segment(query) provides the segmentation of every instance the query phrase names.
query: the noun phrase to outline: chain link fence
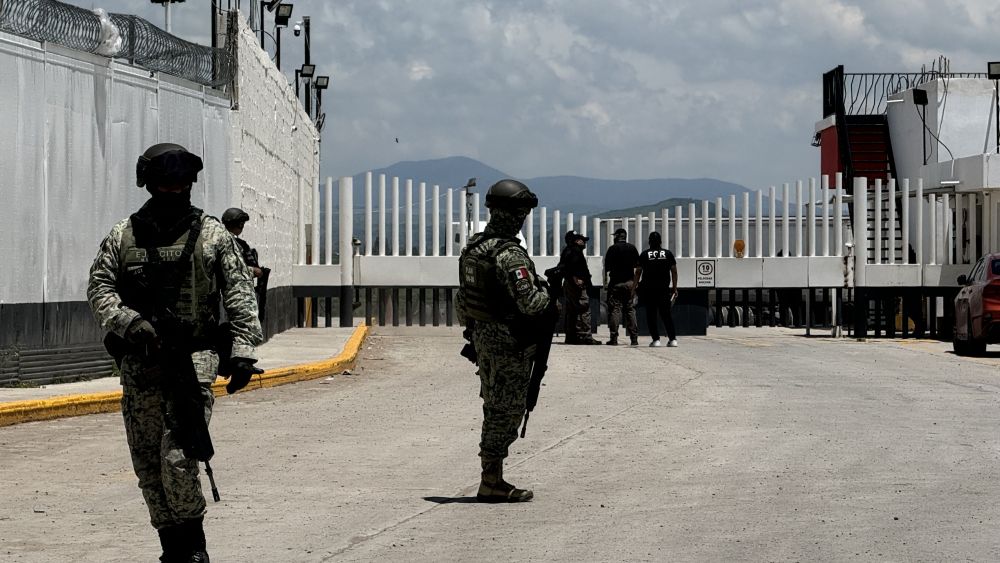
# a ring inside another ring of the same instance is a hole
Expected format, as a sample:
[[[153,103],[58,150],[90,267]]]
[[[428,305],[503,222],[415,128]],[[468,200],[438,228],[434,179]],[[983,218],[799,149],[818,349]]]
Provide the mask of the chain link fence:
[[[72,49],[94,53],[113,58],[122,58],[150,70],[180,77],[204,85],[219,87],[231,84],[236,70],[235,60],[232,54],[222,49],[207,47],[186,41],[166,32],[140,17],[122,14],[109,14],[103,10],[89,10],[54,0],[0,0],[0,30],[34,40],[56,43]]]

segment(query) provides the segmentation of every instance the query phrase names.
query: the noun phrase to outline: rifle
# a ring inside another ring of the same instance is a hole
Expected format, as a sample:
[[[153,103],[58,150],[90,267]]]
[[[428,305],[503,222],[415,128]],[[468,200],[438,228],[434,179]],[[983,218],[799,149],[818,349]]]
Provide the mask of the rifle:
[[[205,417],[205,404],[201,386],[191,356],[196,347],[191,336],[193,331],[190,322],[180,319],[167,308],[162,315],[154,315],[149,321],[157,332],[158,337],[151,355],[167,374],[175,374],[178,379],[171,381],[166,377],[160,377],[161,390],[166,400],[167,410],[164,417],[166,425],[170,428],[186,457],[205,463],[205,474],[209,477],[214,502],[221,500],[209,461],[214,456],[214,448]]]
[[[536,330],[534,342],[536,349],[533,360],[526,401],[526,410],[520,436],[525,437],[527,424],[531,413],[537,404],[541,382],[547,372],[547,365],[558,316],[557,300],[561,292],[563,274],[560,265],[544,271],[548,282],[548,291],[550,298],[550,305],[535,324]]]

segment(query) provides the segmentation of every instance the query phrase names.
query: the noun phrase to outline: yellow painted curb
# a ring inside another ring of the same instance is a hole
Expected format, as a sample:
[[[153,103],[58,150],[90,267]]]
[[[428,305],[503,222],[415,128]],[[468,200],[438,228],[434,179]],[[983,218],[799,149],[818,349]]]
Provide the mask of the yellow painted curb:
[[[119,411],[122,392],[118,390],[107,392],[61,396],[47,399],[0,403],[0,427],[27,422],[47,420],[91,414],[115,412]],[[356,328],[341,352],[335,357],[322,361],[274,369],[255,377],[242,392],[325,377],[353,367],[362,345],[369,333],[369,327],[363,324]],[[220,380],[212,385],[215,396],[225,395],[226,380]]]

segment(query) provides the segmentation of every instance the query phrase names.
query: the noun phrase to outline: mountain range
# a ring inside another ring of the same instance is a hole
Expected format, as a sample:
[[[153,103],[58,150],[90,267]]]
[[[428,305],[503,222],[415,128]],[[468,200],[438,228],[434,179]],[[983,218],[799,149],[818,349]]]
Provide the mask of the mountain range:
[[[590,178],[574,176],[553,176],[530,178],[520,178],[468,157],[457,156],[438,159],[400,162],[372,171],[377,203],[378,175],[386,174],[387,196],[391,198],[391,177],[400,177],[401,189],[406,179],[413,179],[415,186],[426,181],[428,193],[436,183],[443,189],[464,187],[470,178],[476,178],[476,190],[484,196],[489,187],[501,178],[516,178],[525,183],[538,195],[541,206],[579,214],[602,215],[610,210],[643,207],[682,197],[682,202],[671,203],[670,207],[693,200],[698,202],[749,190],[745,186],[709,178],[692,179],[670,178],[623,180]],[[355,207],[363,206],[364,172],[354,175],[355,195]]]

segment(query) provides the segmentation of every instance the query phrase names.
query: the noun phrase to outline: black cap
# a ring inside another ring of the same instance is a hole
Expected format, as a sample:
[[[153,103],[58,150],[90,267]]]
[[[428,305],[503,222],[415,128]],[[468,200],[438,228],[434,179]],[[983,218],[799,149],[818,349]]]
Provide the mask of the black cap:
[[[586,242],[590,240],[588,237],[576,232],[575,230],[571,230],[566,233],[564,241],[568,244],[572,243],[578,240],[582,240]]]

